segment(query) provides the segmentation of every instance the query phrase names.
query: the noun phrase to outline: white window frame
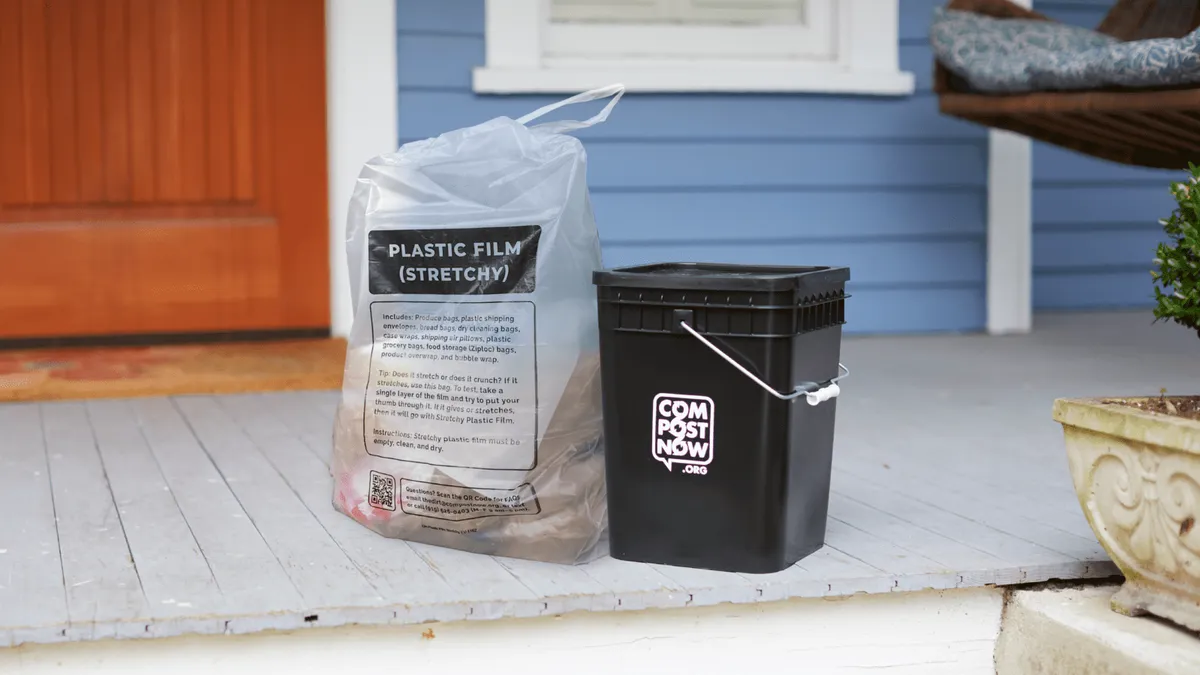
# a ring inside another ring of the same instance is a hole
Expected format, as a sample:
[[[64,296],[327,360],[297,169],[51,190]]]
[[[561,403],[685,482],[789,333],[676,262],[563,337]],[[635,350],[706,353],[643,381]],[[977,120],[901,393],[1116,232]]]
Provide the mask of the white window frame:
[[[899,69],[899,0],[814,0],[809,6],[812,27],[766,24],[759,26],[688,26],[653,24],[551,24],[548,0],[486,0],[486,64],[473,72],[473,87],[477,93],[569,93],[620,82],[631,92],[798,92],[887,95],[910,95],[914,89],[914,76]],[[688,56],[701,44],[721,44],[720,56]],[[637,56],[651,45],[654,56]]]

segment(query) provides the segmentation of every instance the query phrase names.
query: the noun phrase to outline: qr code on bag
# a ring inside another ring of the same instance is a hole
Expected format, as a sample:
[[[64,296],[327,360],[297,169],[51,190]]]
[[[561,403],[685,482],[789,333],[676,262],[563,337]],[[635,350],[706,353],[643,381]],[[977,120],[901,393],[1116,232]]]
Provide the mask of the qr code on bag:
[[[370,506],[391,511],[396,511],[395,493],[396,481],[393,476],[372,470],[370,474],[370,484],[368,502]]]

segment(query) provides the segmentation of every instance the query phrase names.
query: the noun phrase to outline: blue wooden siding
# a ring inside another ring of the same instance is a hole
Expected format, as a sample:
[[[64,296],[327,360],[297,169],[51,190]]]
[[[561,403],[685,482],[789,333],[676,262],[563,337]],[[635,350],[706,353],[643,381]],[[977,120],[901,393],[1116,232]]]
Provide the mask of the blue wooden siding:
[[[1182,173],[1134,168],[1093,159],[1052,146],[1036,143],[1033,152],[1034,306],[1041,309],[1089,309],[1151,306],[1153,295],[1150,274],[1155,244],[1164,238],[1157,221],[1170,213],[1175,203],[1168,193],[1169,183],[1182,177]],[[1113,0],[1037,0],[1034,8],[1064,22],[1090,27],[1097,27]]]
[[[589,179],[607,265],[621,265],[664,260],[724,261],[745,263],[850,265],[852,272],[847,330],[857,332],[971,331],[983,327],[985,311],[986,134],[982,129],[940,116],[930,90],[931,56],[927,41],[929,16],[940,0],[902,0],[901,66],[917,75],[918,93],[912,97],[888,98],[805,95],[628,95],[605,125],[581,133],[589,152]],[[399,136],[405,142],[502,115],[514,117],[561,97],[475,96],[470,89],[471,69],[484,61],[483,0],[398,0]]]

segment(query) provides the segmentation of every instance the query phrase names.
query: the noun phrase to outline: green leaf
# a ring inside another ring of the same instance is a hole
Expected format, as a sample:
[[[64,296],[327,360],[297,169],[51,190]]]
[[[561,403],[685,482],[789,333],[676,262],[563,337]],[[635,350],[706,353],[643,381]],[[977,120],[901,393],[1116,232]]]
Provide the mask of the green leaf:
[[[1194,329],[1200,328],[1200,165],[1189,162],[1187,180],[1171,182],[1169,190],[1176,203],[1176,209],[1159,221],[1167,240],[1155,246],[1151,277],[1155,303],[1153,313],[1156,320],[1169,320]]]

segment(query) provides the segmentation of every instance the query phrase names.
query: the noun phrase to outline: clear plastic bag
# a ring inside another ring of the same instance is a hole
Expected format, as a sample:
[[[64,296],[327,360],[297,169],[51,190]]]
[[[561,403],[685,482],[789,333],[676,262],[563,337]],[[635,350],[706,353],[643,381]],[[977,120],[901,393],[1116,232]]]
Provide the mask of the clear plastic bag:
[[[483,553],[562,563],[586,562],[606,552],[606,513],[596,303],[590,274],[600,267],[600,247],[586,184],[586,154],[579,140],[565,133],[604,121],[624,91],[616,85],[577,95],[516,120],[501,118],[408,145],[366,163],[353,193],[347,228],[347,248],[355,313],[334,437],[334,504],[339,510],[384,536]],[[528,127],[526,123],[563,105],[612,97],[603,111],[587,121],[559,121]]]

